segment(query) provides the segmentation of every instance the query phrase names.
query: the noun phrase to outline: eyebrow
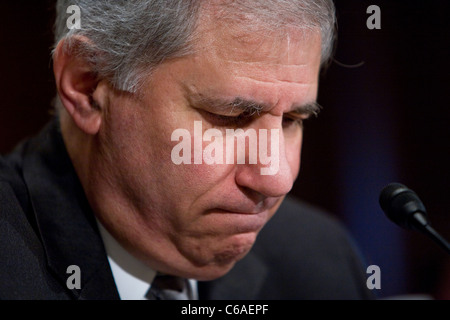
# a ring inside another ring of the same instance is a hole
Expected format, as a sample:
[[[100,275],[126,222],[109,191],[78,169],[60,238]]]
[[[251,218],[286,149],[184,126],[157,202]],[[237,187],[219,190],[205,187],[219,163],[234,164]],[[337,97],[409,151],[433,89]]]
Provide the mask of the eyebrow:
[[[258,115],[265,110],[269,110],[271,106],[268,104],[246,99],[238,97],[231,100],[216,98],[202,97],[197,99],[195,104],[201,106],[223,112],[228,111],[231,113],[238,111],[243,112],[249,115]],[[322,108],[317,102],[314,101],[299,105],[293,105],[291,109],[288,113],[295,114],[303,116],[313,116],[317,117],[320,112]]]
[[[294,106],[293,110],[290,112],[295,113],[301,115],[308,116],[312,116],[317,117],[322,109],[322,106],[318,103],[316,101],[312,101],[302,105]]]

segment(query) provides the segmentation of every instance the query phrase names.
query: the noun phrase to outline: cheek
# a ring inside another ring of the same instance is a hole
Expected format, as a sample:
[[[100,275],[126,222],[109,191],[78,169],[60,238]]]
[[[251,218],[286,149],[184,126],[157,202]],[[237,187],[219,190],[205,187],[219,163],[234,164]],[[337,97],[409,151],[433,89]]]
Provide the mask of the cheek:
[[[170,146],[170,150],[167,151],[171,156],[172,161],[167,164],[167,171],[171,171],[175,173],[175,178],[182,183],[189,186],[190,191],[196,195],[204,193],[216,186],[222,184],[232,176],[234,165],[226,164],[226,144],[224,137],[220,140],[204,138],[205,129],[198,131],[192,131],[194,120],[190,123],[186,121],[185,128],[179,128],[185,130],[185,136],[173,142]],[[185,140],[189,143],[184,144]],[[184,147],[180,150],[181,146]]]
[[[175,183],[174,184],[175,189],[181,189],[185,191],[177,193],[179,201],[191,201],[195,198],[198,198],[220,184],[225,180],[229,173],[229,168],[221,165],[193,164],[187,164],[175,165],[172,163],[168,165],[167,170]]]

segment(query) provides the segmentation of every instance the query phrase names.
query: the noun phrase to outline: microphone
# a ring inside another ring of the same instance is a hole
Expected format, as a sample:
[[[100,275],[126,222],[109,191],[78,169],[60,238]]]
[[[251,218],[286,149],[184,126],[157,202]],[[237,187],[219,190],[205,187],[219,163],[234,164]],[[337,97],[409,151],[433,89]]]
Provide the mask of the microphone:
[[[426,209],[422,202],[416,193],[402,184],[398,183],[391,183],[381,190],[379,198],[379,202],[382,209],[390,220],[405,229],[416,230],[421,232],[428,236],[450,254],[450,244],[437,232],[432,228],[428,220]]]

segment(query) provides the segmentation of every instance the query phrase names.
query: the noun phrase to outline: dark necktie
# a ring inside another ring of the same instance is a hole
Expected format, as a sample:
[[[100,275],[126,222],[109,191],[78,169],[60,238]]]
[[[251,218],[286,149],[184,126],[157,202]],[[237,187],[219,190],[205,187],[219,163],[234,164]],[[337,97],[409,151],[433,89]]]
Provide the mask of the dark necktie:
[[[151,287],[147,293],[146,298],[150,300],[188,300],[192,298],[192,291],[189,284],[188,280],[178,277],[160,274],[158,274],[153,281]]]

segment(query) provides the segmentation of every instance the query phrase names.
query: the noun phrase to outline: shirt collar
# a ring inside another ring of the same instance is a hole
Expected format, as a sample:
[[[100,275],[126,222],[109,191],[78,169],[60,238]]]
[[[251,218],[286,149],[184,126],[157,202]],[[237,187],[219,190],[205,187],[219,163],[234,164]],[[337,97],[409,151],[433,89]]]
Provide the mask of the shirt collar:
[[[150,268],[142,262],[133,256],[118,243],[115,239],[102,225],[98,220],[97,222],[101,235],[102,236],[111,269],[121,300],[145,300],[145,295],[148,291],[153,280],[156,275],[156,271]]]
[[[107,253],[108,259],[118,292],[121,300],[146,300],[145,296],[149,289],[157,273],[156,271],[150,268],[142,262],[133,256],[119,244],[111,234],[105,229],[101,223],[97,219],[97,222],[104,245]],[[197,281],[189,278],[189,281],[193,294],[192,300],[198,300]]]

